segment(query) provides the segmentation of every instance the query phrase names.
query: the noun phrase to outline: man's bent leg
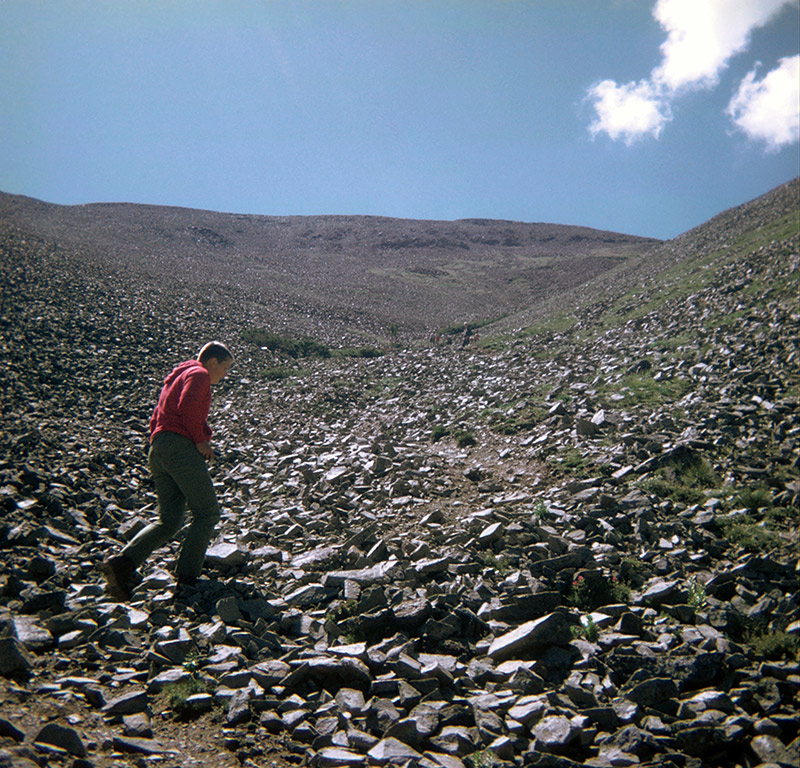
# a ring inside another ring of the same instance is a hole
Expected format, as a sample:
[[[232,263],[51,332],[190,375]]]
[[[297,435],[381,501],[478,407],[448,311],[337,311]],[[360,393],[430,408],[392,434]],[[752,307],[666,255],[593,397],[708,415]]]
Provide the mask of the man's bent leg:
[[[185,499],[192,516],[191,522],[182,546],[176,569],[177,578],[182,581],[192,581],[200,575],[206,550],[220,516],[217,498],[206,463],[194,444],[186,438],[169,433],[160,433],[169,436],[163,442],[169,444],[169,461],[165,456],[163,460],[165,468]]]
[[[185,497],[179,486],[168,471],[173,452],[168,445],[172,442],[168,437],[165,441],[161,437],[170,433],[162,433],[157,435],[150,449],[148,460],[151,473],[155,484],[159,510],[159,521],[148,526],[138,533],[134,538],[123,550],[121,554],[129,559],[136,566],[141,565],[152,552],[173,538],[183,524],[185,513]],[[195,451],[194,445],[187,441]]]

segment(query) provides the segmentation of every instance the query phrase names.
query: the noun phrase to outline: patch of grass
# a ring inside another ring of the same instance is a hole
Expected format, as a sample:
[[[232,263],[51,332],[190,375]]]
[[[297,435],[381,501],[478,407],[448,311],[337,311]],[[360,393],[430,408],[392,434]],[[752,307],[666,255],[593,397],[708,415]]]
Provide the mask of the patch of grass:
[[[800,658],[800,638],[780,630],[770,630],[762,626],[745,631],[742,641],[750,647],[757,658],[771,661],[794,660]]]
[[[641,481],[638,487],[657,496],[688,504],[702,503],[706,496],[705,491],[719,484],[719,479],[711,466],[705,458],[694,453],[685,453],[671,458],[667,464],[659,468],[652,476]]]
[[[464,758],[464,763],[470,768],[500,768],[509,764],[499,758],[487,747]]]
[[[780,538],[777,533],[769,529],[763,524],[756,523],[750,515],[740,515],[732,518],[720,518],[719,522],[725,539],[730,543],[752,552],[759,552],[771,549],[780,544]]]
[[[613,404],[609,397],[613,394],[621,394],[624,398],[622,404],[628,406],[637,404],[652,407],[679,400],[690,391],[693,385],[689,379],[665,378],[656,380],[651,371],[640,373],[632,373],[622,376],[620,380],[616,382],[602,384],[598,389],[599,398],[604,407],[609,407]]]
[[[328,346],[307,337],[296,339],[286,336],[282,336],[263,328],[256,328],[243,331],[241,335],[242,340],[253,343],[277,353],[286,355],[293,358],[308,357],[321,357],[326,358],[331,356],[331,351]]]
[[[578,321],[574,315],[566,313],[559,313],[526,328],[519,334],[522,337],[526,337],[536,336],[544,334],[563,333],[573,328]]]
[[[750,488],[739,491],[733,499],[733,503],[735,507],[740,507],[755,513],[758,509],[772,507],[772,493],[767,487],[760,485],[754,488]]]
[[[397,377],[383,377],[370,385],[365,391],[365,395],[372,397],[385,394],[397,388],[401,382],[401,379]]]
[[[476,445],[477,444],[477,440],[472,430],[460,428],[453,431],[452,433],[458,447],[463,448]]]
[[[510,572],[511,566],[509,560],[504,556],[499,557],[492,552],[488,552],[480,553],[477,559],[487,568],[492,568],[498,571],[499,575],[506,575]]]
[[[474,331],[492,324],[508,317],[508,313],[505,313],[498,316],[488,319],[472,321],[468,322],[468,326],[473,333]],[[450,335],[458,335],[463,333],[464,326],[463,322],[460,324],[452,324],[440,330],[439,333],[441,336]]]
[[[184,680],[169,684],[164,687],[164,691],[170,708],[174,712],[180,717],[187,715],[190,711],[186,700],[191,696],[200,693],[212,693],[215,687],[211,682],[207,682],[194,677]]]
[[[546,416],[546,412],[542,407],[527,405],[522,407],[513,409],[511,413],[495,412],[490,416],[490,427],[494,431],[504,435],[514,435],[524,431],[529,431],[538,425]]]
[[[579,449],[568,449],[562,456],[555,455],[547,457],[547,461],[568,474],[577,477],[584,477],[588,476],[589,461]]]
[[[442,439],[449,434],[449,429],[442,425],[435,425],[431,431],[431,442],[435,443]]]
[[[270,381],[275,381],[284,380],[296,375],[295,369],[293,369],[281,366],[270,366],[259,373],[263,378]]]

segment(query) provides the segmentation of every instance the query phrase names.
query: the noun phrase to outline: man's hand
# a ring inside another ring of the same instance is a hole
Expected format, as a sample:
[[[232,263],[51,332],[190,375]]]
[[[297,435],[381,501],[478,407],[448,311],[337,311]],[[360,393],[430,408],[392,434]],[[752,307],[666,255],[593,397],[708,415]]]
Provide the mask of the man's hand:
[[[210,442],[204,442],[200,443],[196,443],[196,447],[201,454],[205,460],[209,461],[214,458],[214,453],[209,443]]]

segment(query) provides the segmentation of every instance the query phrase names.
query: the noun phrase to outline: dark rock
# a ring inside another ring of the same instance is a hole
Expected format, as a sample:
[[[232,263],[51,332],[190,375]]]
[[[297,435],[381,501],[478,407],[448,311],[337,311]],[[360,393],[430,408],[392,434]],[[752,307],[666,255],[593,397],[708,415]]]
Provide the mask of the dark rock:
[[[86,747],[80,735],[75,729],[61,725],[57,723],[48,723],[37,732],[32,739],[34,743],[41,743],[55,746],[66,751],[70,754],[82,757],[86,755]]]

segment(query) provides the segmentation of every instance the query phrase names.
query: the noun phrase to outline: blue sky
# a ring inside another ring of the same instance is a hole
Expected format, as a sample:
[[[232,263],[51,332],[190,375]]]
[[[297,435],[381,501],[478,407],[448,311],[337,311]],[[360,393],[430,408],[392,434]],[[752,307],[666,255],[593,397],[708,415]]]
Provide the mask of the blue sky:
[[[0,5],[0,190],[61,204],[133,202],[269,215],[360,214],[429,219],[490,218],[573,224],[661,238],[674,237],[725,209],[751,199],[800,174],[798,99],[800,3],[795,0],[169,0],[4,0]]]

